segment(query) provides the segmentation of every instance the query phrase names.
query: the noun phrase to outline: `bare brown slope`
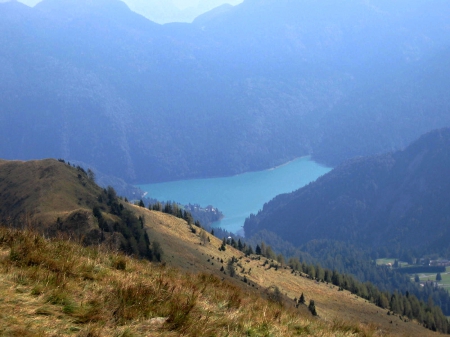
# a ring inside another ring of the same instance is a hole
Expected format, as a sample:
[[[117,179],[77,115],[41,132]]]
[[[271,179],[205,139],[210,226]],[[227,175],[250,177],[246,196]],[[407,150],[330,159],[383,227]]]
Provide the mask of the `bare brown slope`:
[[[292,271],[289,267],[268,269],[269,265],[263,266],[266,259],[262,256],[259,261],[258,256],[245,257],[243,253],[228,245],[225,251],[219,251],[222,241],[207,233],[210,241],[203,242],[200,229],[194,234],[185,221],[169,215],[134,206],[137,212],[145,218],[149,235],[152,240],[157,240],[161,245],[164,252],[163,261],[169,264],[191,272],[210,272],[226,280],[233,282],[250,291],[256,290],[263,293],[267,293],[275,286],[279,287],[281,293],[286,295],[288,299],[285,305],[294,305],[294,298],[299,298],[303,292],[308,303],[313,298],[320,319],[335,324],[339,322],[350,322],[358,326],[375,328],[381,335],[406,336],[437,336],[438,334],[425,329],[415,322],[406,322],[399,317],[387,314],[387,310],[382,309],[346,291],[338,291],[338,288],[330,284],[318,283]],[[222,266],[227,270],[227,263],[233,256],[237,258],[236,269],[237,275],[233,278],[225,274],[220,270]],[[243,282],[245,276],[247,283]]]

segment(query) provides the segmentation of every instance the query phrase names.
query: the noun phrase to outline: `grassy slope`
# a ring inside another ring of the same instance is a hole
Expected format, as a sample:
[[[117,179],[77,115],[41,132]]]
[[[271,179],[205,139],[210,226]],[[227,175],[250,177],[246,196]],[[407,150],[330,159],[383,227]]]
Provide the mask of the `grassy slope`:
[[[280,268],[276,272],[274,268],[268,269],[268,265],[263,267],[265,259],[246,258],[243,253],[229,246],[225,252],[219,251],[221,240],[209,235],[211,242],[202,245],[199,233],[193,235],[185,221],[165,214],[136,207],[136,211],[145,217],[150,239],[159,241],[164,252],[163,260],[170,264],[191,272],[208,272],[238,284],[242,287],[262,291],[273,286],[278,286],[283,294],[293,301],[286,302],[294,303],[293,299],[298,298],[303,291],[308,304],[311,298],[315,301],[317,312],[321,319],[327,322],[333,322],[342,320],[381,330],[383,335],[388,334],[399,336],[431,336],[436,334],[425,329],[413,322],[403,322],[399,317],[387,315],[387,311],[377,307],[345,291],[339,291],[336,287],[322,283],[318,283],[298,274],[292,274],[290,269]],[[232,278],[219,271],[222,265],[226,268],[226,263],[233,256],[237,257],[245,272],[241,272],[242,268],[237,268],[238,277]],[[242,281],[244,275],[255,286],[250,287]],[[224,263],[219,263],[222,258]],[[251,267],[251,273],[247,272]]]
[[[64,335],[93,336],[290,336],[384,336],[373,327],[359,327],[355,324],[327,323],[289,308],[282,308],[276,303],[265,300],[254,292],[247,292],[230,283],[205,273],[190,274],[165,266],[152,264],[143,260],[137,260],[115,253],[106,253],[93,248],[84,248],[72,242],[56,240],[50,241],[30,232],[0,228],[0,336],[60,336]]]
[[[86,212],[91,213],[97,197],[101,191],[99,187],[84,176],[78,177],[79,171],[53,159],[26,161],[6,161],[0,160],[0,221],[9,224],[40,223],[45,227],[55,223],[59,216],[64,220],[77,213],[83,214],[86,222],[86,226],[93,226]]]
[[[74,334],[108,336],[120,335],[127,331],[136,335],[178,335],[182,333],[193,336],[210,335],[225,335],[224,331],[231,328],[231,335],[289,336],[302,332],[306,335],[340,336],[361,335],[431,336],[436,335],[412,322],[406,323],[382,310],[350,294],[324,284],[320,284],[281,268],[276,271],[262,266],[264,261],[244,257],[242,253],[228,246],[225,252],[218,251],[221,241],[209,235],[211,241],[201,245],[199,233],[193,234],[185,222],[172,216],[126,204],[145,218],[150,240],[159,242],[164,252],[163,261],[175,270],[129,259],[116,254],[106,255],[65,242],[47,244],[36,236],[31,236],[36,242],[29,242],[19,234],[2,234],[0,266],[1,295],[0,300],[0,334],[10,336]],[[57,216],[68,215],[74,212],[84,212],[90,216],[100,189],[90,181],[79,178],[76,170],[54,160],[26,162],[0,162],[0,204],[2,218],[9,217],[19,221],[31,217],[30,221],[38,220],[45,226],[55,221]],[[276,284],[286,296],[285,311],[280,311],[278,305],[262,300],[260,295]],[[293,309],[293,297],[298,298],[303,291],[307,301],[314,298],[320,319],[314,319],[305,308]],[[232,278],[223,274],[219,269],[233,256],[239,259],[238,277]],[[172,317],[159,331],[156,317]],[[196,299],[194,306],[188,310],[192,293]],[[121,261],[126,261],[126,270],[118,270]],[[217,278],[207,278],[204,273],[213,273]],[[28,250],[15,246],[22,241]],[[160,291],[172,294],[167,297],[160,297]],[[241,281],[245,275],[251,286]],[[150,303],[148,298],[160,299]],[[10,235],[15,239],[4,239]],[[192,324],[199,321],[203,324]]]

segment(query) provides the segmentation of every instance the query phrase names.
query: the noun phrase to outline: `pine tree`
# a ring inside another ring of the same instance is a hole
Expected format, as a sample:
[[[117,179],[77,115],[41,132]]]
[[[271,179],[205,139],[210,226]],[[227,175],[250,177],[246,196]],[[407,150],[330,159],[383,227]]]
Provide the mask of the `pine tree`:
[[[267,246],[267,248],[265,250],[265,255],[263,255],[269,259],[273,259],[274,261],[277,257],[275,253],[271,247],[272,246]]]
[[[317,316],[317,314],[315,306],[314,300],[310,300],[310,302],[308,308],[311,313],[313,316]]]
[[[226,240],[227,239],[223,238],[222,244],[220,248],[218,249],[221,251],[225,251],[226,249]]]
[[[281,253],[277,255],[277,263],[278,261],[281,265],[282,267],[285,263],[285,260],[283,255]]]
[[[237,246],[238,250],[243,251],[244,246],[243,245],[240,239],[238,239],[238,243]]]
[[[302,293],[299,299],[299,303],[301,304],[305,304],[306,301],[305,300],[304,294]]]
[[[266,256],[266,246],[264,242],[262,242],[260,247],[261,253],[260,255],[265,256]]]
[[[247,255],[251,255],[254,254],[253,250],[251,246],[252,245],[249,245],[246,252]]]
[[[230,276],[233,277],[234,277],[236,272],[235,271],[234,262],[234,258],[233,258],[229,260],[227,264],[227,270]]]
[[[162,261],[162,257],[163,253],[161,246],[158,241],[154,241],[152,244],[152,253],[154,257],[155,257],[158,262],[160,262]]]
[[[95,173],[89,168],[88,167],[87,174],[88,178],[93,182],[95,182]]]
[[[207,241],[208,243],[209,237],[206,233],[206,231],[202,230],[201,231],[200,238],[203,244],[206,244]]]

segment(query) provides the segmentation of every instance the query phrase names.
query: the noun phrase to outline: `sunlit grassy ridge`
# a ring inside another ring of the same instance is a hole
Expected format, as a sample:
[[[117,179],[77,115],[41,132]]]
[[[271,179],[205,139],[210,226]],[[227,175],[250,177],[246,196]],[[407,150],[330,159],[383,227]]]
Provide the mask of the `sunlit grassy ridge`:
[[[255,293],[244,291],[238,287],[209,274],[203,273],[196,274],[184,273],[166,266],[153,264],[143,260],[136,260],[117,253],[106,252],[96,248],[85,248],[73,242],[56,239],[48,240],[32,232],[0,228],[0,279],[1,285],[0,318],[0,334],[4,336],[45,336],[68,335],[91,336],[291,336],[299,335],[310,336],[377,336],[376,329],[372,327],[347,324],[339,322],[326,323],[262,298]]]
[[[2,206],[0,214],[4,220],[8,215],[10,222],[19,221],[24,221],[27,216],[44,224],[54,222],[58,216],[63,218],[78,210],[87,210],[91,211],[93,206],[97,203],[97,197],[102,190],[80,170],[52,159],[24,161],[10,161],[0,160],[0,202]]]
[[[245,290],[250,288],[264,294],[276,285],[284,296],[286,305],[293,305],[295,300],[303,292],[308,304],[311,299],[315,301],[320,320],[333,324],[338,321],[357,323],[378,330],[381,335],[410,336],[434,336],[438,334],[423,328],[418,322],[402,319],[397,315],[388,315],[388,310],[380,308],[366,300],[346,291],[339,291],[338,287],[322,282],[312,280],[302,273],[294,272],[288,266],[282,266],[275,261],[255,255],[248,256],[228,245],[225,252],[219,250],[222,240],[209,235],[210,241],[202,242],[202,230],[197,229],[197,233],[193,233],[185,221],[159,212],[150,211],[140,207],[135,207],[135,212],[146,219],[146,227],[150,237],[160,243],[164,252],[163,259],[166,263],[191,272],[197,272],[212,273],[239,286]],[[232,257],[236,257],[238,261],[235,265],[236,269],[236,276],[232,279],[227,272],[227,263]],[[279,268],[270,268],[275,263]],[[221,271],[221,267],[225,269],[226,275]],[[299,309],[303,309],[307,312],[306,305]]]

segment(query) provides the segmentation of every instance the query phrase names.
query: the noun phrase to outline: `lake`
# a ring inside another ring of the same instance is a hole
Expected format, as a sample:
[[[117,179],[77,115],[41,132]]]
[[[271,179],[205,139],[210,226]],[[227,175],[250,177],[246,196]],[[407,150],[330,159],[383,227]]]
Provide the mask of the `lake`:
[[[183,180],[170,182],[138,185],[143,191],[147,192],[149,197],[162,201],[170,200],[182,204],[198,204],[204,207],[210,205],[218,208],[224,215],[223,219],[213,224],[212,227],[220,227],[231,232],[243,235],[242,227],[246,218],[252,213],[256,214],[262,208],[264,204],[279,194],[291,192],[315,180],[332,169],[314,162],[308,157],[302,157],[275,168],[262,171],[244,173],[235,176],[218,178]]]

